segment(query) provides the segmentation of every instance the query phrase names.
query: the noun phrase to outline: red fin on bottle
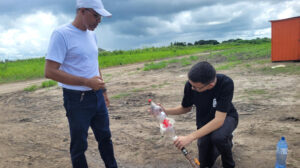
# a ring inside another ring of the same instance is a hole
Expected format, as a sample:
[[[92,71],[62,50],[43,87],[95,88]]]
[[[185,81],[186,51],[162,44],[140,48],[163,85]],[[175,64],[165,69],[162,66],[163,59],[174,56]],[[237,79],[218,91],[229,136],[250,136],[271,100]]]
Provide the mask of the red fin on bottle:
[[[170,127],[168,126],[172,126],[172,125],[169,121],[168,119],[164,119],[163,124],[165,128]]]

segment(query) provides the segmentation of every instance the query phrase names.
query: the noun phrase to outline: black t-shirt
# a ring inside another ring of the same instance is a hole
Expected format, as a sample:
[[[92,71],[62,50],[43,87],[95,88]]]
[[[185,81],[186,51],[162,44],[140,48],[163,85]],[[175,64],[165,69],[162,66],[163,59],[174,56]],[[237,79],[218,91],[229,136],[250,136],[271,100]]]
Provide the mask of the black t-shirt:
[[[233,94],[234,90],[234,84],[232,79],[227,76],[223,74],[216,74],[217,82],[215,86],[211,89],[203,92],[199,92],[192,90],[192,85],[188,82],[186,82],[184,90],[184,96],[182,102],[182,107],[190,107],[195,104],[196,108],[196,123],[198,129],[205,125],[215,117],[216,110],[218,111],[227,113],[227,115],[238,119],[238,115],[236,110],[232,103]]]

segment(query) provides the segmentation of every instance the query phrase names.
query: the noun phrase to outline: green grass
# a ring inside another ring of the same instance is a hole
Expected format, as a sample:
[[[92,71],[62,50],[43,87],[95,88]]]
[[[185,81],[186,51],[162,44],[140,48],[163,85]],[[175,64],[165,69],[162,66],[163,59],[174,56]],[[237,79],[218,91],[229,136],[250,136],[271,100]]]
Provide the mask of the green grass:
[[[141,62],[156,61],[165,58],[171,58],[179,56],[192,54],[204,52],[209,52],[208,56],[201,56],[207,59],[216,59],[223,58],[223,60],[230,62],[234,62],[240,60],[245,60],[261,58],[270,58],[271,44],[270,42],[265,42],[257,44],[239,43],[227,43],[216,45],[185,46],[174,46],[164,47],[154,48],[156,47],[124,51],[102,52],[99,53],[99,64],[101,68],[123,65]],[[5,83],[25,80],[41,78],[44,76],[44,72],[45,58],[40,58],[38,59],[33,59],[14,61],[9,61],[4,63],[0,61],[0,84]],[[158,69],[166,67],[168,64],[177,62],[184,66],[190,65],[194,61],[195,61],[200,57],[196,56],[191,57],[193,58],[178,60],[170,60],[170,62],[162,63],[164,62],[156,63],[149,63],[149,67],[144,70]]]
[[[151,85],[151,88],[162,88],[164,86],[169,85],[169,83],[165,81],[166,82],[156,85],[155,84]]]
[[[100,66],[101,68],[108,67],[136,63],[140,62],[153,61],[165,58],[170,58],[185,55],[203,52],[222,50],[231,48],[234,46],[231,44],[223,44],[219,45],[212,45],[190,46],[176,46],[162,47],[156,48],[154,47],[150,48],[140,49],[125,51],[103,52],[99,54]]]
[[[228,62],[224,64],[217,66],[216,69],[217,71],[222,70],[228,70],[228,69],[236,67],[236,65],[243,63],[240,61],[231,61],[233,62]]]
[[[162,69],[166,67],[170,64],[179,63],[182,65],[180,66],[186,66],[192,64],[192,61],[195,61],[199,59],[199,57],[197,56],[191,56],[187,58],[175,59],[173,59],[165,61],[155,62],[157,63],[151,62],[152,63],[147,63],[144,65],[144,69],[142,70],[146,71],[153,70]]]
[[[40,87],[36,85],[31,85],[33,86],[26,87],[24,90],[24,91],[31,92],[36,90]]]
[[[106,73],[102,74],[103,76],[103,78],[105,82],[109,82],[112,78],[113,77],[112,74],[107,74]]]
[[[218,70],[228,70],[228,69],[236,67],[236,65],[241,64],[242,64],[242,61],[247,60],[257,60],[258,65],[259,64],[263,64],[269,62],[270,62],[271,45],[268,41],[267,43],[253,44],[231,44],[231,48],[227,48],[226,50],[218,52],[212,53],[205,58],[209,59],[214,59],[218,60],[218,59],[222,58],[226,63],[216,68]],[[156,63],[150,62],[152,63],[145,64],[144,70],[146,71],[150,70],[161,69],[167,67],[168,64],[172,63],[176,63],[180,62],[182,66],[186,66],[191,64],[192,62],[199,59],[199,57],[195,56],[191,56],[190,58],[174,59],[172,59],[168,61],[163,61]],[[214,51],[216,50],[212,50],[210,51]]]
[[[259,71],[265,74],[269,74],[273,75],[280,74],[285,74],[294,75],[298,74],[299,76],[300,72],[300,68],[299,64],[288,64],[290,65],[286,65],[286,67],[282,67],[274,68],[274,70],[271,66],[259,68],[258,71]]]
[[[247,63],[243,65],[247,68],[251,68],[251,64]]]
[[[226,61],[232,61],[245,60],[249,60],[265,58],[270,58],[271,50],[271,43],[264,43],[260,44],[250,44],[238,45],[229,49],[219,52],[212,54],[211,58],[216,58],[221,57],[225,58]]]
[[[130,96],[130,93],[119,93],[121,94],[114,95],[110,98],[114,99],[120,99],[121,98]]]
[[[272,62],[269,60],[271,59],[259,59],[261,60],[256,60],[255,63],[258,64],[264,64]]]
[[[191,64],[191,63],[192,62],[187,59],[182,59],[181,62],[182,67],[183,66],[187,66]]]
[[[112,77],[112,74],[103,74],[104,79],[105,78],[108,77]]]
[[[180,61],[180,59],[172,59],[167,62],[169,63],[179,63]]]
[[[52,80],[49,80],[42,82],[41,87],[44,88],[55,86],[57,85],[57,82]]]
[[[1,63],[0,64],[0,83],[4,83],[18,81],[32,79],[40,78],[44,76],[44,68],[45,60],[42,58],[38,59],[32,59],[26,60]]]
[[[52,80],[49,80],[42,82],[40,86],[36,85],[32,85],[28,87],[25,88],[24,91],[28,91],[29,92],[34,91],[41,88],[46,88],[54,86],[58,85],[57,84],[57,82]]]
[[[292,75],[299,75],[300,73],[300,64],[295,62],[293,63],[289,62],[275,63],[271,63],[271,60],[267,58],[262,58],[264,59],[257,59],[244,63],[243,66],[254,72],[271,75],[283,74]],[[277,65],[285,65],[285,67],[281,67],[273,68],[271,68],[276,66]]]
[[[262,89],[250,89],[248,90],[249,89],[245,90],[246,94],[251,95],[260,95],[267,94],[266,90]]]
[[[268,99],[273,96],[269,94],[268,93],[266,90],[262,89],[246,89],[245,91],[244,89],[245,95],[243,96],[241,96],[247,98],[249,100],[253,101],[257,100],[257,96],[258,96],[262,97],[261,96],[266,99]]]
[[[134,88],[136,89],[132,89],[131,92],[136,92],[134,93],[138,92],[141,92],[145,90],[145,88]]]
[[[154,70],[161,69],[166,67],[168,63],[166,61],[162,61],[157,63],[152,62],[150,63],[146,63],[143,70],[145,71]]]

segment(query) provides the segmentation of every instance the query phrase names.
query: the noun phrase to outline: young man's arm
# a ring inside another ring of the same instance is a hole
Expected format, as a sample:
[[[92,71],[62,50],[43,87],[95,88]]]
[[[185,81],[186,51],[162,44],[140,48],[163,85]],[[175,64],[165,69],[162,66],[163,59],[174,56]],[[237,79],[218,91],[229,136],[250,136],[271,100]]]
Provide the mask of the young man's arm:
[[[178,115],[186,113],[190,111],[191,111],[192,107],[188,107],[178,106],[179,107],[171,108],[166,108],[166,109],[162,107],[164,111],[167,115]]]
[[[60,70],[59,71],[60,64],[54,61],[48,60],[47,58],[45,68],[45,77],[51,79],[65,84],[72,85],[87,86],[93,89],[93,90],[97,90],[101,89],[105,87],[105,83],[101,80],[99,76],[96,76],[92,78],[85,78],[72,75]]]
[[[185,146],[189,144],[193,141],[206,135],[214,131],[222,126],[225,120],[227,113],[218,111],[216,111],[215,118],[202,127],[196,131],[186,136],[179,136],[174,142],[175,146],[179,149],[181,149]]]

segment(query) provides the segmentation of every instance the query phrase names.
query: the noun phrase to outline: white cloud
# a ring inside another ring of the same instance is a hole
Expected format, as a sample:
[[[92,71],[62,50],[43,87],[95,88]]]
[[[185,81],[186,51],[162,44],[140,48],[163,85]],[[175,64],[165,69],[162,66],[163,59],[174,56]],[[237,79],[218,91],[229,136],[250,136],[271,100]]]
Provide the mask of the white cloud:
[[[285,3],[280,5],[280,7],[282,10],[279,9],[278,11],[280,11],[278,15],[278,19],[283,19],[295,16],[298,13],[299,16],[299,11],[295,11],[294,8],[294,7],[298,6],[298,7],[300,6],[300,2],[298,1],[292,1],[290,2],[285,2]]]
[[[300,6],[300,0],[267,0],[263,1],[255,0],[242,1],[234,0],[223,1],[213,0],[188,0],[184,1],[180,0],[163,1],[159,0],[129,0],[125,2],[122,0],[106,1],[106,7],[113,13],[113,17],[109,19],[105,18],[96,31],[99,47],[107,50],[130,49],[141,48],[147,46],[157,46],[168,45],[172,42],[178,41],[185,42],[193,42],[199,40],[204,40],[213,39],[221,41],[236,38],[250,39],[260,37],[270,37],[271,33],[271,25],[269,21],[299,16]],[[3,10],[0,16],[0,61],[3,57],[12,59],[30,57],[40,57],[45,55],[47,50],[49,40],[53,29],[63,24],[70,22],[73,17],[70,13],[75,11],[71,6],[71,2],[58,4],[58,1],[48,0],[42,3],[37,0],[29,0],[33,6],[25,10],[10,9],[14,15],[10,15]],[[37,9],[44,10],[33,13],[26,13]]]
[[[17,59],[21,59],[26,56],[35,57],[41,57],[45,56],[48,44],[49,39],[52,31],[59,25],[59,21],[58,16],[53,15],[52,13],[48,13],[40,11],[32,14],[23,15],[9,23],[11,26],[10,28],[0,32],[0,55],[1,59],[10,59],[12,60]]]
[[[253,36],[256,37],[270,37],[271,35],[271,28],[267,28],[263,29],[259,29],[254,31]]]

